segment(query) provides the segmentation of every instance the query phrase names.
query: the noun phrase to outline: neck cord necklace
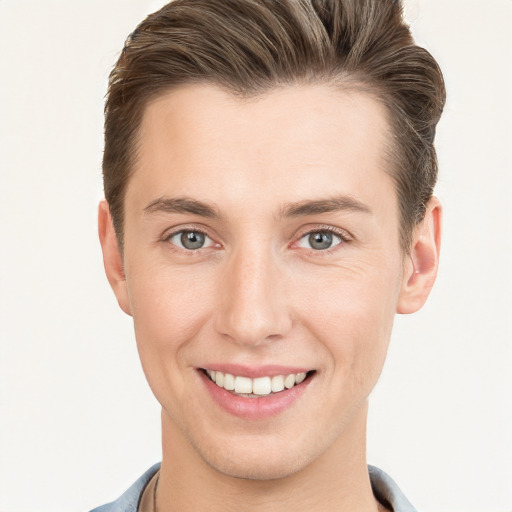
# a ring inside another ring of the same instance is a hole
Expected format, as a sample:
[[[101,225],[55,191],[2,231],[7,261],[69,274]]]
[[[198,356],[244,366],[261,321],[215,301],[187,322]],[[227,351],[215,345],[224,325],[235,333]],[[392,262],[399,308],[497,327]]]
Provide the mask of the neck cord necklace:
[[[153,512],[157,512],[157,491],[159,480],[160,473],[159,475],[158,473],[157,479],[155,483],[154,491],[153,496]]]

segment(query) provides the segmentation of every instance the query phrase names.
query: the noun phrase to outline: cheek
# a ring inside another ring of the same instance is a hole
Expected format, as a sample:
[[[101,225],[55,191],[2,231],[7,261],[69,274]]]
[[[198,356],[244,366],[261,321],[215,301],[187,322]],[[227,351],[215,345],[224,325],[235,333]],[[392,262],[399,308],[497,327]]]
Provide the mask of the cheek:
[[[200,331],[211,316],[212,294],[208,282],[195,276],[192,279],[187,271],[180,269],[159,268],[146,265],[144,271],[133,274],[127,273],[128,288],[130,297],[136,340],[141,362],[149,384],[159,401],[166,400],[161,394],[166,393],[171,382],[174,396],[178,396],[185,391],[181,372],[190,368],[190,363],[187,359],[188,350]]]
[[[211,281],[204,271],[200,274],[195,270],[193,274],[187,267],[177,268],[164,265],[157,265],[151,266],[147,264],[137,266],[144,271],[127,275],[128,291],[136,330],[142,334],[151,335],[148,341],[152,343],[167,343],[188,337],[211,308]]]
[[[335,273],[327,279],[315,279],[307,284],[308,293],[303,303],[304,321],[309,331],[321,342],[322,347],[328,354],[334,371],[341,370],[343,374],[350,372],[355,381],[367,378],[376,380],[381,370],[386,354],[395,314],[399,288],[399,272],[394,270],[398,265],[386,268],[372,269],[370,265],[366,271],[355,274]]]

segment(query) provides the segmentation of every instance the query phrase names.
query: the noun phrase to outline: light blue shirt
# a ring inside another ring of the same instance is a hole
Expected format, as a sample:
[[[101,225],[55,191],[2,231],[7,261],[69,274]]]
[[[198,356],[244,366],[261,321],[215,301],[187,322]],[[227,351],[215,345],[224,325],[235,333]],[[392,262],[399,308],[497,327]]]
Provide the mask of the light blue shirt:
[[[417,512],[416,510],[404,495],[394,481],[383,471],[373,466],[368,466],[372,489],[377,500],[394,512]],[[93,509],[91,512],[137,512],[140,499],[146,486],[160,467],[160,463],[157,463],[148,470],[121,496],[115,501]]]

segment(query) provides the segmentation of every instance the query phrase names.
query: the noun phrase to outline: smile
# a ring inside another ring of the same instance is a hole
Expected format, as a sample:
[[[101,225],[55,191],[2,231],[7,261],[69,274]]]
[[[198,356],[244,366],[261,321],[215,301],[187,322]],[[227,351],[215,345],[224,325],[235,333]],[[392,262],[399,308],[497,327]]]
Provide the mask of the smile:
[[[316,387],[314,383],[317,371],[299,367],[294,368],[274,365],[251,367],[239,365],[225,364],[215,369],[206,367],[198,368],[200,377],[209,395],[222,410],[241,419],[251,421],[259,421],[271,418],[284,412],[298,403],[312,385]]]
[[[308,373],[304,372],[294,374],[267,376],[252,378],[242,376],[238,376],[228,373],[206,369],[205,371],[211,380],[219,387],[243,397],[250,398],[255,398],[269,395],[281,392],[286,389],[288,390],[301,383],[306,379]]]

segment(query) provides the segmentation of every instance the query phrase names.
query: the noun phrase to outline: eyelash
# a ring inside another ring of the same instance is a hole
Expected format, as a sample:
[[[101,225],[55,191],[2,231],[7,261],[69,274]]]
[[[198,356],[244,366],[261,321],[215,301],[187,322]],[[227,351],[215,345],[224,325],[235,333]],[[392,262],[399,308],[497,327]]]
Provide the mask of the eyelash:
[[[167,233],[162,237],[164,242],[167,242],[175,251],[179,252],[188,256],[193,256],[200,252],[202,248],[203,249],[207,249],[211,247],[211,246],[220,245],[214,241],[212,237],[203,229],[192,227],[186,227],[178,230]],[[170,240],[174,237],[185,233],[197,233],[202,235],[207,238],[211,241],[211,245],[208,247],[202,247],[196,250],[184,248],[177,245]]]
[[[162,241],[167,242],[175,250],[190,256],[196,255],[203,249],[207,249],[215,245],[220,246],[204,229],[192,227],[187,227],[167,233],[162,237]],[[312,255],[320,256],[330,254],[345,244],[351,242],[353,239],[351,235],[345,231],[326,225],[321,225],[301,232],[299,236],[294,238],[294,241],[289,245],[293,247],[306,237],[316,233],[328,233],[334,235],[340,239],[340,242],[326,249],[321,250],[310,248],[304,248]],[[211,241],[210,247],[203,247],[196,249],[188,249],[180,247],[171,241],[172,238],[187,232],[190,233],[200,233]]]
[[[298,238],[291,244],[294,245],[298,243],[306,237],[316,233],[328,233],[334,235],[340,239],[340,242],[324,250],[316,250],[312,248],[305,248],[309,253],[309,255],[321,256],[325,256],[329,255],[347,243],[351,242],[354,238],[347,232],[328,225],[320,225],[302,232]]]

